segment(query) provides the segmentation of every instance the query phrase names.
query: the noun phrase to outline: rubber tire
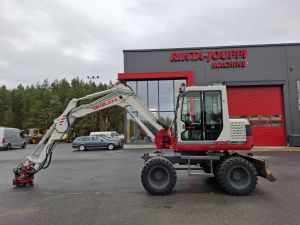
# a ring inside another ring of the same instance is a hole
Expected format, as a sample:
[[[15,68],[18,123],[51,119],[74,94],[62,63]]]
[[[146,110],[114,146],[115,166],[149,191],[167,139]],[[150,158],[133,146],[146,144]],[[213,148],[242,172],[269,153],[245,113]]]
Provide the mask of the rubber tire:
[[[85,145],[79,145],[78,149],[80,150],[78,151],[85,151],[86,149]]]
[[[255,168],[252,163],[247,160],[240,157],[228,157],[220,164],[216,171],[216,177],[219,184],[226,192],[232,195],[239,196],[243,195],[247,195],[252,192],[255,188],[257,183],[257,172]],[[248,181],[249,183],[246,187],[240,188],[235,187],[231,185],[229,179],[229,174],[233,168],[240,168],[244,169],[249,177],[250,181]]]
[[[220,167],[222,164],[227,158],[228,157],[222,157],[224,158],[220,158],[219,162],[215,165],[214,169],[214,173],[216,179],[217,177],[218,172],[219,174]]]
[[[115,146],[114,145],[110,143],[110,144],[107,145],[107,149],[110,150],[114,150]]]
[[[26,148],[26,142],[24,143],[23,144],[21,148],[24,149]]]
[[[141,181],[144,187],[150,194],[155,195],[166,195],[171,193],[176,183],[177,179],[177,177],[176,170],[171,162],[167,159],[163,157],[153,157],[146,162],[142,170],[141,175]],[[154,168],[162,168],[166,173],[167,171],[168,180],[167,184],[162,187],[163,188],[158,188],[152,185],[152,183],[150,179],[150,174]]]
[[[10,143],[9,142],[6,148],[6,150],[11,150],[12,148]]]

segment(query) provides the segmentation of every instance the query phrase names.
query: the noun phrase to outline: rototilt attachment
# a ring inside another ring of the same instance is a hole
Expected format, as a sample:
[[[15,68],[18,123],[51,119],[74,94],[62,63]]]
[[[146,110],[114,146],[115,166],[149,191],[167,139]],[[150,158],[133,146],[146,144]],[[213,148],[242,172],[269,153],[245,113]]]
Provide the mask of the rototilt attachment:
[[[41,145],[45,142],[45,138],[48,138],[51,132],[48,131],[47,133],[40,142],[33,152],[24,160],[15,168],[13,169],[14,177],[12,181],[13,181],[13,185],[15,185],[18,187],[25,187],[32,186],[33,184],[34,179],[34,175],[42,169],[44,169],[48,168],[51,162],[52,158],[52,152],[55,146],[59,141],[60,140],[53,140],[45,145],[42,150],[43,151],[39,152],[40,150]],[[33,157],[36,153],[37,157]]]
[[[34,175],[36,171],[35,167],[34,169],[34,164],[26,163],[25,164],[21,163],[18,167],[13,169],[13,172],[15,176],[13,180],[13,185],[15,185],[17,187],[25,187],[32,186],[33,184],[34,179]]]

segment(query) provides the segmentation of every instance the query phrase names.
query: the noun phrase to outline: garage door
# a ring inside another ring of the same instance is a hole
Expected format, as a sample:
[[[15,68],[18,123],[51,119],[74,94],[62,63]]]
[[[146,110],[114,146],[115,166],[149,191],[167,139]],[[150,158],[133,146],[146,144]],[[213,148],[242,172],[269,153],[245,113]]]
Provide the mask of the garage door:
[[[284,124],[283,101],[282,94],[282,90],[281,86],[252,86],[250,87],[228,87],[227,91],[228,95],[229,113],[231,118],[248,118],[252,126],[253,135],[253,139],[254,145],[259,146],[277,146],[286,145]]]

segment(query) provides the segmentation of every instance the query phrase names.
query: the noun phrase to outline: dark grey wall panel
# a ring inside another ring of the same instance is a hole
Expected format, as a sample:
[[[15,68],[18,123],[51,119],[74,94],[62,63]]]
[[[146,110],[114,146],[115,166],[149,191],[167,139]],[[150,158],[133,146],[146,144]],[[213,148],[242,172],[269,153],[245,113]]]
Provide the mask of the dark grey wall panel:
[[[264,78],[266,80],[281,80],[282,76],[286,73],[286,61],[285,50],[283,46],[277,46],[275,47],[257,47],[247,48],[247,59],[246,57],[247,64],[246,68],[211,69],[211,62],[201,61],[170,62],[170,54],[173,50],[159,51],[125,52],[126,61],[125,72],[150,72],[173,71],[179,71],[190,70],[194,71],[196,85],[202,85],[202,83],[217,82],[228,80],[236,81],[241,80],[248,80],[250,81]],[[182,49],[182,52],[193,50]],[[214,49],[204,49],[205,52],[209,51]],[[219,60],[215,62],[220,62],[223,60]],[[226,48],[230,50],[234,48]]]
[[[294,46],[288,46],[286,47],[287,57],[288,71],[287,69],[288,83],[288,88],[289,108],[291,115],[291,121],[292,125],[291,127],[292,133],[296,133],[300,134],[300,113],[299,109],[297,92],[296,81],[300,79],[300,48],[299,44]]]
[[[286,72],[286,67],[285,59],[284,48],[280,47],[276,47],[258,48],[252,47],[254,48],[247,48],[248,52],[246,60],[247,64],[245,68],[216,69],[207,68],[206,74],[208,75],[204,77],[209,81],[216,82],[221,80],[242,81],[250,81],[263,79],[266,80],[280,80]]]

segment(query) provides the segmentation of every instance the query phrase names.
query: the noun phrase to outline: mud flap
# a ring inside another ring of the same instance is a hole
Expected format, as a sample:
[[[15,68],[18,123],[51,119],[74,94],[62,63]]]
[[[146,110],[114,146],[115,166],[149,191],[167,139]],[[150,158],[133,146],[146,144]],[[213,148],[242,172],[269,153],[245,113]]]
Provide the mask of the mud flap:
[[[247,156],[241,155],[242,158],[244,158],[252,163],[256,169],[258,174],[258,176],[260,176],[272,182],[276,181],[277,180],[273,175],[270,170],[268,160],[260,159],[249,156]]]

